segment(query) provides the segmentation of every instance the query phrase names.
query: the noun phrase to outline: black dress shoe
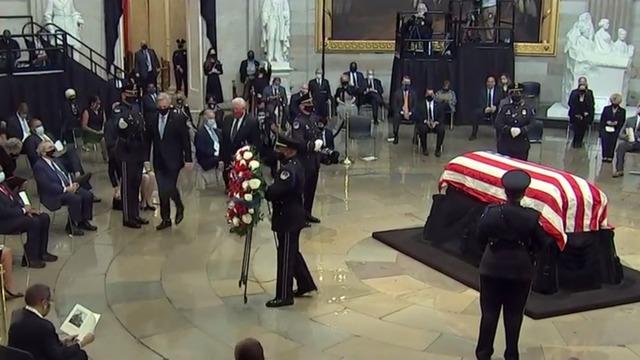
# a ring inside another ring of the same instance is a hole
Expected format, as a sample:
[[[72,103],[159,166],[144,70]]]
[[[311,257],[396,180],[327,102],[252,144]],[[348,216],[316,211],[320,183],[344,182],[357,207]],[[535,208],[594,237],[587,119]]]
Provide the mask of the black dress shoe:
[[[47,265],[46,264],[45,262],[41,260],[31,259],[27,262],[27,260],[24,256],[22,259],[21,265],[24,267],[28,266],[30,268],[43,268]]]
[[[397,136],[395,136],[393,142],[394,145],[398,144],[399,141]]]
[[[302,227],[305,228],[311,228],[311,224],[309,222],[305,222],[304,226]]]
[[[274,299],[272,300],[271,300],[266,303],[266,307],[271,308],[277,308],[279,307],[290,306],[294,304],[294,300],[292,299],[287,300],[279,299]]]
[[[42,260],[46,262],[54,262],[58,260],[58,257],[54,255],[47,253],[46,253],[42,256]]]
[[[300,297],[304,297],[310,293],[310,292],[317,291],[317,288],[314,287],[314,288],[308,290],[304,290],[298,289],[294,290],[293,293],[294,297],[298,298]]]
[[[124,227],[135,229],[139,229],[142,227],[140,223],[136,222],[134,222],[124,221],[123,224]]]
[[[146,219],[139,217],[135,219],[136,222],[141,225],[145,225],[149,224],[149,221]]]
[[[468,140],[471,141],[473,141],[477,139],[477,136],[475,135],[471,135]]]
[[[67,225],[65,229],[67,233],[68,234],[74,236],[83,236],[84,234],[84,232],[78,228],[79,227]]]
[[[440,149],[438,149],[437,151],[436,149],[435,156],[439,158],[439,156],[440,158],[442,153]]]
[[[177,225],[178,225],[183,221],[184,217],[184,208],[178,208],[176,212],[175,223]]]
[[[422,152],[424,156],[429,156],[429,151],[425,149],[426,150],[422,150],[424,151]]]
[[[156,230],[160,231],[171,227],[172,225],[171,221],[167,221],[169,220],[165,221],[162,221],[156,228]]]
[[[313,223],[317,224],[321,223],[321,220],[311,215],[310,215],[306,217],[306,221],[310,223]]]
[[[93,203],[101,203],[102,201],[102,199],[98,197],[97,198],[94,194]]]
[[[92,231],[97,231],[97,227],[89,222],[90,221],[85,221],[78,224],[78,228],[83,230]]]
[[[156,209],[156,207],[149,205],[147,205],[143,207],[143,210],[146,211],[155,211]]]

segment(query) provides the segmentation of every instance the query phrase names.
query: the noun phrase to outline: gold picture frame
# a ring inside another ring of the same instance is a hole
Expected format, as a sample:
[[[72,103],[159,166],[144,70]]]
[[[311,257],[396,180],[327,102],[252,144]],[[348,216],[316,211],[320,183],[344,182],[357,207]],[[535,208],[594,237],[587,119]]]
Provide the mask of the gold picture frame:
[[[322,22],[326,20],[326,32],[327,36],[326,45],[327,52],[332,53],[390,53],[395,51],[395,40],[331,40],[332,26],[330,16],[330,10],[334,4],[332,0],[316,0],[316,48],[319,53],[322,49]],[[559,0],[541,0],[542,6],[542,14],[540,30],[540,42],[516,42],[514,48],[516,56],[555,56],[557,52],[557,44],[559,13]],[[325,5],[328,10],[323,17],[322,10],[322,2],[325,1]]]

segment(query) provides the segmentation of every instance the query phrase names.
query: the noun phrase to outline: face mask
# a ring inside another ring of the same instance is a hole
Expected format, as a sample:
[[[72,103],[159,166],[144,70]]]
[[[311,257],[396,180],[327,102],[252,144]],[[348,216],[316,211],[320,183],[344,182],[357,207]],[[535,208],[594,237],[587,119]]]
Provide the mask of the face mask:
[[[613,108],[618,108],[619,106],[619,104],[612,104]]]
[[[511,98],[514,103],[517,103],[521,101],[522,97],[521,95],[512,95]]]
[[[301,94],[304,95],[308,94],[308,90],[301,90]]]
[[[322,74],[316,74],[316,78],[319,80],[323,79],[322,78]]]
[[[579,89],[579,93],[583,94],[586,93],[586,89]]]
[[[368,79],[373,80],[374,79],[374,75],[370,75],[372,74],[368,75]]]
[[[38,126],[35,130],[36,135],[43,136],[45,132],[45,130],[43,126]]]
[[[55,149],[54,149],[47,151],[45,154],[46,156],[51,158],[51,156],[52,158],[55,152]]]
[[[313,112],[313,107],[311,106],[306,106],[305,108],[304,106],[304,111],[309,113]]]
[[[403,87],[404,89],[408,89],[410,87],[411,83],[407,82],[405,82],[404,84],[403,82]]]
[[[216,108],[216,104],[214,103],[208,103],[208,108],[210,109],[214,109]]]
[[[253,55],[255,54],[252,53],[248,54],[248,58],[249,60],[253,60],[255,56]]]
[[[131,104],[135,103],[136,99],[136,97],[126,97],[125,100],[126,103]]]
[[[26,119],[28,117],[28,113],[21,113],[20,116],[21,118]]]
[[[352,72],[356,72],[357,70],[357,66],[353,65],[350,66],[350,71]]]
[[[154,88],[153,88],[149,90],[149,94],[156,94],[157,90]]]
[[[2,171],[0,171],[0,183],[3,183],[5,180],[5,173]]]
[[[211,128],[216,128],[216,123],[215,119],[207,119],[207,125]]]
[[[144,50],[147,50],[148,48],[149,47],[145,44],[140,47]]]
[[[342,86],[346,86],[350,83],[347,81],[343,81],[341,82]]]
[[[426,100],[430,102],[431,101],[433,101],[434,97],[431,95],[427,95],[426,98]]]
[[[451,89],[447,88],[443,88],[442,90],[443,92],[447,92]]]
[[[169,108],[165,108],[163,109],[158,109],[158,111],[162,116],[163,114],[163,116],[168,114],[169,110]]]

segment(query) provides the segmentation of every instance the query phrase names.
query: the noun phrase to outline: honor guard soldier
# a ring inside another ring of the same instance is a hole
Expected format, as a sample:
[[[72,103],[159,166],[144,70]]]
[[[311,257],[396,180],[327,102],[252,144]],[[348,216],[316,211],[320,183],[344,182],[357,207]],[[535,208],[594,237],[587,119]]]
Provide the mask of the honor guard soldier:
[[[279,153],[281,158],[281,166],[274,179],[274,183],[266,189],[265,198],[273,204],[272,223],[272,230],[276,233],[278,242],[277,247],[277,267],[276,298],[266,303],[266,307],[279,307],[292,305],[295,297],[301,297],[317,289],[310,272],[302,255],[299,250],[299,237],[301,229],[305,226],[305,212],[303,204],[303,197],[305,186],[305,170],[297,154],[297,149],[303,146],[287,136],[280,136],[276,145],[276,149]],[[298,288],[293,291],[293,281],[294,277]]]
[[[121,195],[123,211],[123,226],[138,229],[150,222],[139,216],[139,194],[144,163],[149,158],[149,150],[144,119],[136,103],[137,93],[133,84],[129,82],[121,91],[121,102],[116,105],[113,110],[114,123],[117,127],[117,134],[116,155],[121,163],[122,168]]]
[[[322,133],[317,124],[318,119],[314,112],[314,105],[310,94],[306,94],[300,98],[300,115],[292,122],[291,137],[300,144],[301,155],[300,158],[305,171],[304,205],[307,223],[320,223],[320,220],[312,215],[312,210],[319,174],[321,154],[319,153],[323,147]]]
[[[530,175],[521,170],[510,170],[503,175],[502,182],[507,200],[504,204],[487,206],[479,222],[477,231],[479,244],[484,251],[479,267],[481,320],[475,358],[482,360],[490,360],[493,353],[493,344],[502,308],[506,340],[505,359],[518,359],[518,341],[525,307],[534,275],[536,254],[554,243],[539,224],[540,213],[533,209],[522,207],[520,203],[531,181]]]
[[[527,105],[522,98],[522,91],[523,89],[519,83],[509,84],[509,96],[511,101],[503,106],[500,110],[496,118],[495,125],[497,132],[497,149],[498,153],[522,160],[527,160],[530,147],[528,132],[530,127],[534,125],[535,117],[535,111],[533,107]]]

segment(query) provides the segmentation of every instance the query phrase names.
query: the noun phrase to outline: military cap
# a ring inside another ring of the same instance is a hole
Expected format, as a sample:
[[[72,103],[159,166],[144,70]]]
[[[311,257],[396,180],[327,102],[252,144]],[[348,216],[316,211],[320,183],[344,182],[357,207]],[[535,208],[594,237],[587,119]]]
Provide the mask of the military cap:
[[[300,149],[302,145],[298,142],[290,137],[289,137],[285,135],[279,135],[275,144],[277,148],[287,148]]]
[[[529,186],[531,182],[531,178],[529,174],[525,171],[518,169],[507,171],[502,177],[502,184],[504,188],[506,193],[524,193]]]

